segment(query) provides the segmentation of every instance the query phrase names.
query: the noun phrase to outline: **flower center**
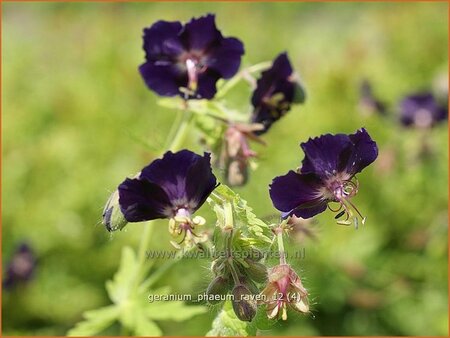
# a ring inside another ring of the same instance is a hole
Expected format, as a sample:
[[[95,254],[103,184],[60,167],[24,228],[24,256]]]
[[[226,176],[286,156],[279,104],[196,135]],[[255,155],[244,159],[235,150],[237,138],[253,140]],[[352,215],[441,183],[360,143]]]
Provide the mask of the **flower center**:
[[[197,216],[192,219],[189,210],[185,208],[181,207],[176,212],[174,217],[170,218],[169,223],[169,232],[173,237],[177,237],[181,236],[181,240],[179,242],[171,241],[171,244],[177,249],[181,248],[180,244],[185,243],[188,247],[204,241],[206,239],[205,236],[200,235],[200,236],[195,233],[194,232],[195,227],[205,224],[205,220],[203,217]]]
[[[181,68],[187,72],[188,78],[188,84],[186,89],[186,95],[193,95],[198,87],[198,75],[206,71],[207,67],[204,61],[204,56],[198,52],[191,51],[181,55],[178,62]]]

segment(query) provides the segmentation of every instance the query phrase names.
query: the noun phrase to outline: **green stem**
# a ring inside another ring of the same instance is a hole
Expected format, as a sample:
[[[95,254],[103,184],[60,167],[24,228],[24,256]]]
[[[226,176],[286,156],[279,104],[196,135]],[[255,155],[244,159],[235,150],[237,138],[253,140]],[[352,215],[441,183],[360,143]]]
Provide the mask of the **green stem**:
[[[183,110],[183,117],[180,123],[176,133],[169,145],[168,150],[174,151],[179,150],[179,149],[182,145],[185,139],[190,123],[192,120],[193,115],[192,111],[191,111],[187,109]]]
[[[167,271],[174,265],[184,256],[185,252],[186,251],[178,251],[176,255],[172,259],[161,266],[148,277],[140,286],[140,290],[144,291],[154,284],[159,278],[163,276],[166,271]]]
[[[150,222],[145,223],[143,233],[139,245],[137,258],[138,266],[136,273],[135,281],[135,285],[138,286],[142,278],[145,273],[145,267],[146,251],[149,245],[152,233],[154,228],[153,221],[148,221]]]
[[[170,136],[168,149],[172,151],[178,150],[182,145],[185,139],[187,133],[189,129],[190,122],[192,121],[192,112],[187,109],[187,102],[185,108],[181,112],[181,118],[177,118],[178,125],[176,129],[175,135],[173,137],[173,133],[174,128],[170,131],[169,136]],[[144,229],[138,249],[138,265],[136,273],[136,286],[140,283],[145,274],[145,255],[151,239],[152,229],[153,231],[152,221],[151,221],[144,225]],[[156,274],[160,275],[164,273],[170,266],[169,266],[164,269],[157,269]],[[173,264],[180,259],[183,255],[173,260]],[[160,273],[159,270],[164,270]]]
[[[223,205],[224,210],[225,218],[224,230],[227,231],[231,230],[234,228],[233,211],[232,205],[229,201],[225,201]]]
[[[281,228],[277,232],[277,237],[278,247],[280,258],[280,264],[286,264],[286,258],[284,246],[283,239],[282,234],[283,236],[283,232]]]
[[[269,61],[265,61],[267,62],[262,62],[249,67],[242,70],[235,76],[230,80],[225,83],[218,91],[215,97],[215,99],[217,99],[221,98],[230,90],[235,86],[242,80],[245,79],[245,74],[247,74],[261,71],[267,69],[271,66],[271,62]]]
[[[235,285],[239,285],[240,283],[239,277],[234,266],[233,262],[232,239],[233,235],[233,231],[231,228],[231,231],[227,233],[226,244],[225,242],[226,247],[227,261],[226,261],[229,267]]]

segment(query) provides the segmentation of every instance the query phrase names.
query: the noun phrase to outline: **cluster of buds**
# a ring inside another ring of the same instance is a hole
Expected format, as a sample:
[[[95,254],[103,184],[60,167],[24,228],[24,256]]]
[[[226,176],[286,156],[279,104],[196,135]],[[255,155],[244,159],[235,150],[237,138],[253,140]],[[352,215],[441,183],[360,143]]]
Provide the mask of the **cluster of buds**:
[[[256,248],[252,248],[248,251],[235,253],[234,258],[232,253],[224,257],[219,257],[212,262],[211,269],[215,277],[209,285],[207,289],[207,299],[210,304],[216,304],[226,299],[226,297],[231,291],[231,298],[234,312],[239,319],[243,321],[251,321],[256,314],[257,304],[257,297],[260,292],[256,284],[262,283],[267,280],[267,269],[265,265],[260,262],[264,255]],[[238,256],[246,257],[241,259]]]

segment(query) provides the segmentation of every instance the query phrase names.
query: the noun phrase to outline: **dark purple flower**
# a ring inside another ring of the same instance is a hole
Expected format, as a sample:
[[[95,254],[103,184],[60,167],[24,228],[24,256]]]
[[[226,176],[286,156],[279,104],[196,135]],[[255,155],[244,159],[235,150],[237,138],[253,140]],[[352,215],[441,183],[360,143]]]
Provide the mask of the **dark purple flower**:
[[[333,211],[338,212],[336,219],[346,214],[346,219],[337,223],[344,224],[350,224],[349,218],[352,218],[357,227],[358,217],[354,217],[353,210],[362,218],[363,224],[365,220],[350,200],[358,192],[358,182],[354,176],[376,159],[378,155],[377,146],[364,128],[351,135],[339,134],[334,135],[328,134],[311,139],[301,145],[305,155],[301,168],[298,172],[290,171],[287,175],[276,177],[270,185],[270,196],[275,207],[282,212],[283,218],[292,215],[304,218],[309,218],[324,211],[328,207]],[[338,208],[332,210],[329,205],[330,201],[338,203]]]
[[[254,108],[251,122],[263,124],[264,128],[263,130],[256,132],[256,134],[261,134],[266,132],[274,122],[278,120],[290,110],[291,104],[295,102],[302,103],[305,99],[305,92],[298,82],[294,73],[290,62],[286,53],[282,53],[274,60],[271,68],[263,72],[261,78],[258,79],[256,88],[253,93],[251,101]]]
[[[372,85],[365,79],[360,86],[360,98],[359,105],[363,112],[369,115],[370,114],[377,113],[381,115],[386,115],[386,107],[384,103],[377,99],[373,93]]]
[[[448,112],[448,108],[438,103],[432,93],[428,92],[421,92],[423,93],[418,93],[407,96],[400,102],[400,120],[403,125],[408,126],[414,126],[420,128],[429,128],[440,122],[441,122],[447,119]]]
[[[224,38],[221,33],[216,27],[214,15],[210,14],[199,18],[195,18],[183,26],[180,22],[158,21],[148,28],[144,29],[143,48],[146,54],[146,62],[140,66],[139,70],[148,87],[159,95],[166,96],[180,95],[186,98],[200,98],[209,99],[213,98],[216,92],[216,81],[221,78],[228,79],[234,76],[239,68],[244,49],[241,41],[235,38]]]
[[[171,234],[176,235],[183,233],[191,235],[195,225],[201,225],[205,221],[198,216],[191,220],[191,215],[202,205],[216,186],[216,179],[212,172],[210,162],[210,153],[205,153],[203,157],[188,150],[183,150],[176,153],[166,152],[162,159],[155,160],[143,169],[138,177],[132,179],[128,178],[118,186],[119,196],[119,202],[123,215],[128,222],[136,222],[164,218],[171,218]]]
[[[26,244],[21,244],[16,250],[7,266],[5,277],[3,284],[4,288],[9,288],[15,285],[20,282],[25,282],[31,279],[36,265],[36,259],[34,254],[31,248]]]

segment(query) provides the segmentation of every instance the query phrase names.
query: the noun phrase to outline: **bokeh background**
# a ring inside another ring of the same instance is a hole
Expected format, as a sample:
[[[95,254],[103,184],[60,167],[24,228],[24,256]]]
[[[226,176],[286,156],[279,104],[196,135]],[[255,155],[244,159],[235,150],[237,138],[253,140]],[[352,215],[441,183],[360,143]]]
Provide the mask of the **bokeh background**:
[[[303,156],[298,143],[323,133],[353,132],[364,125],[381,148],[378,160],[359,176],[360,191],[354,201],[368,218],[366,225],[358,229],[335,225],[332,213],[326,212],[305,225],[315,236],[292,236],[290,250],[305,248],[305,257],[291,261],[304,280],[313,300],[313,316],[302,316],[291,312],[288,321],[260,334],[281,335],[448,335],[447,227],[448,181],[448,132],[446,122],[427,132],[402,127],[398,124],[397,103],[404,95],[421,90],[428,90],[447,83],[448,63],[448,3],[50,3],[2,3],[2,253],[3,273],[18,245],[27,242],[38,257],[33,279],[3,291],[2,314],[3,333],[7,335],[63,335],[79,320],[83,311],[110,304],[104,286],[117,269],[122,246],[130,245],[136,249],[142,230],[141,224],[130,224],[125,231],[111,235],[100,225],[102,208],[111,191],[128,175],[135,173],[157,155],[175,117],[175,111],[157,106],[157,96],[146,88],[136,69],[144,60],[141,38],[141,29],[160,19],[185,21],[208,12],[217,13],[216,23],[225,36],[236,36],[244,42],[246,51],[242,67],[273,59],[280,51],[287,51],[308,92],[307,104],[294,108],[264,136],[267,147],[256,147],[262,156],[246,187],[237,189],[261,218],[276,214],[268,195],[268,185],[273,177],[298,166]],[[187,260],[174,266],[158,284],[172,286],[174,292],[196,294],[208,285],[206,260]],[[217,310],[212,310],[182,323],[157,322],[165,334],[203,335],[208,331]],[[359,84],[364,78],[370,81],[377,96],[389,106],[388,116],[362,114],[359,102]],[[230,93],[234,106],[244,112],[250,112],[249,101],[250,89],[245,86]],[[170,249],[166,223],[160,221],[151,241],[151,248]],[[197,134],[193,130],[186,147],[201,152]],[[204,206],[199,214],[212,218],[210,211]],[[106,334],[119,334],[118,327],[112,327]],[[425,141],[429,149],[425,156],[421,150]]]

